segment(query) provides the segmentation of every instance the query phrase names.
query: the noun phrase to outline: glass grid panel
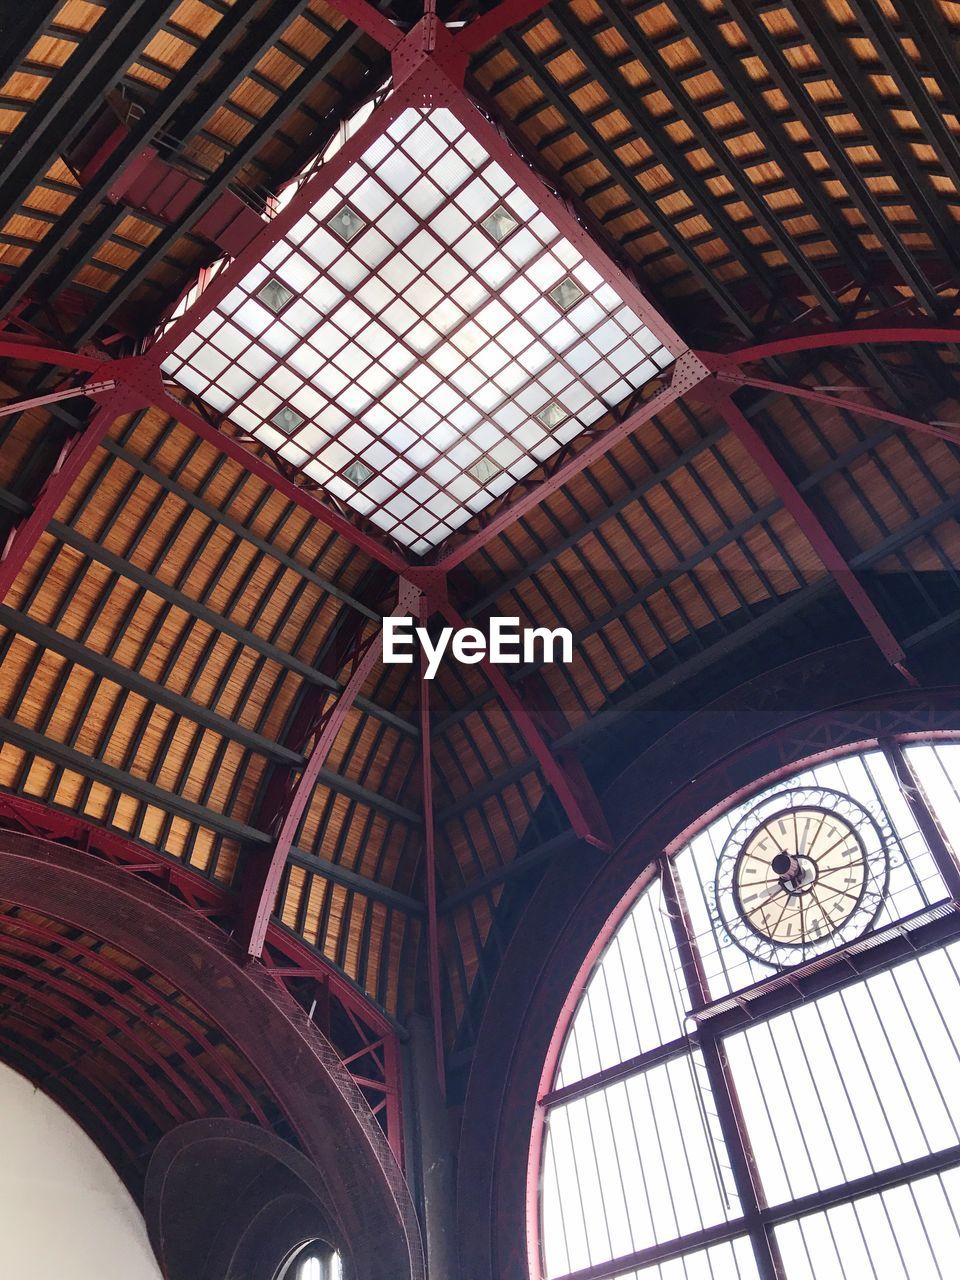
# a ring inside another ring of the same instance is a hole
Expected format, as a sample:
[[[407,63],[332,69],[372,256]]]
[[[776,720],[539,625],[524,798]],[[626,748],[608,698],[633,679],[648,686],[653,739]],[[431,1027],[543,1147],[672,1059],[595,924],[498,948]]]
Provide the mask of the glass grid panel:
[[[960,940],[726,1036],[723,1046],[767,1202],[779,1205],[958,1145],[960,1137]],[[724,1220],[740,1213],[702,1057],[695,1051],[549,1110],[542,1173],[542,1241],[548,1276],[609,1260]],[[778,1226],[776,1233],[790,1280],[924,1280],[955,1275],[960,1248],[960,1168]],[[560,1088],[682,1035],[686,1025],[679,958],[658,881],[654,881],[624,919],[588,981],[564,1048],[555,1084]],[[872,751],[819,765],[768,791],[820,786],[847,793],[883,819],[896,844],[888,898],[877,928],[946,899],[945,885],[883,754]],[[714,924],[710,900],[718,854],[730,830],[763,797],[757,796],[713,823],[677,856],[694,934],[706,956],[712,994],[719,997],[771,976],[771,969],[748,959]],[[960,743],[906,748],[928,802],[954,850],[960,845]],[[755,1276],[752,1250],[745,1238],[735,1261],[719,1245],[623,1275],[622,1279]],[[673,1084],[670,1097],[655,1104],[637,1094],[659,1072]],[[660,1210],[650,1211],[651,1187]]]
[[[661,1065],[584,1097],[550,1109],[546,1136],[542,1193],[543,1235],[547,1275],[554,1277],[736,1218],[740,1211],[702,1062],[697,1053]]]
[[[776,1227],[776,1234],[789,1280],[944,1280],[955,1278],[960,1254],[960,1227],[956,1213],[960,1202],[960,1170],[956,1169],[925,1178]]]
[[[960,943],[955,943],[737,1033],[724,1041],[767,1200],[772,1205],[838,1185],[960,1143]]]
[[[746,813],[767,797],[785,789],[822,786],[850,795],[892,829],[896,845],[891,859],[890,886],[875,927],[891,924],[946,897],[946,887],[887,761],[879,751],[834,760],[796,775],[728,812],[695,837],[676,858],[676,866],[683,886],[692,929],[702,958],[711,996],[716,999],[740,990],[770,976],[771,969],[734,946],[716,917],[715,878],[718,859],[728,835]]]
[[[556,1087],[567,1085],[685,1035],[686,997],[681,981],[670,922],[665,913],[661,883],[658,878],[647,888],[618,929],[591,976],[570,1027],[557,1072]]]
[[[393,124],[164,361],[163,371],[416,553],[433,546],[673,361],[638,317],[447,109],[406,109]],[[273,278],[295,297],[276,314],[258,301],[258,291]],[[346,206],[366,223],[347,241],[330,230],[329,220]],[[567,278],[585,295],[564,312],[549,295]],[[500,208],[517,223],[499,241],[483,225]],[[289,433],[275,426],[280,408],[287,405],[305,420]],[[482,482],[472,468],[482,455],[496,463],[495,474]],[[374,475],[359,486],[346,473],[358,458]],[[555,403],[562,416],[547,426],[538,415]]]
[[[616,1280],[759,1280],[759,1274],[752,1244],[748,1237],[739,1237],[734,1240],[696,1251],[656,1264],[622,1274]]]
[[[934,744],[906,747],[905,753],[928,801],[934,812],[947,841],[955,855],[960,853],[960,743],[938,743]]]

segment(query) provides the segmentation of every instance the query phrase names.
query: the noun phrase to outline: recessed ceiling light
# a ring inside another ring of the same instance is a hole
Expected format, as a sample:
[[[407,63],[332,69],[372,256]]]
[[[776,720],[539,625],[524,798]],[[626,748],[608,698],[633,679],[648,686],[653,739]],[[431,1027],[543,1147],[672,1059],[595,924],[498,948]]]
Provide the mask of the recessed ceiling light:
[[[327,224],[343,241],[350,242],[366,225],[365,220],[348,205],[343,205],[339,211],[332,215]]]
[[[273,424],[286,433],[290,433],[296,430],[304,421],[304,417],[288,406],[283,406],[274,414],[272,420]]]
[[[549,295],[558,306],[564,311],[568,310],[584,296],[584,292],[576,282],[568,276],[563,279],[551,290]]]
[[[276,278],[270,278],[261,286],[256,295],[263,304],[275,313],[279,313],[294,297],[294,293]]]
[[[343,473],[344,477],[358,488],[363,486],[373,475],[373,471],[360,460],[356,459],[346,467]]]
[[[501,204],[495,209],[482,221],[481,225],[496,242],[500,243],[516,229],[519,224],[517,219]]]
[[[550,401],[536,416],[547,428],[552,428],[558,425],[566,418],[567,414],[556,401]]]
[[[482,484],[487,482],[500,472],[500,467],[487,456],[483,456],[468,468],[471,474]]]

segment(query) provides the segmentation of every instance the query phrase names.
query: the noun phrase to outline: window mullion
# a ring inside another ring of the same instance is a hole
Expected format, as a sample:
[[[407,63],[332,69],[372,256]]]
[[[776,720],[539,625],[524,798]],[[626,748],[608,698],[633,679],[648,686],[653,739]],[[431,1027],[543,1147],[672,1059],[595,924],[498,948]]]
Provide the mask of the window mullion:
[[[724,1142],[730,1160],[734,1182],[751,1239],[761,1280],[786,1280],[786,1272],[773,1232],[761,1221],[761,1210],[766,1207],[756,1162],[750,1144],[727,1058],[721,1043],[707,1026],[700,1026],[698,1042]],[[672,860],[664,856],[660,862],[663,893],[675,938],[692,1014],[701,1011],[709,1002],[709,990],[705,972],[691,926],[682,888]]]

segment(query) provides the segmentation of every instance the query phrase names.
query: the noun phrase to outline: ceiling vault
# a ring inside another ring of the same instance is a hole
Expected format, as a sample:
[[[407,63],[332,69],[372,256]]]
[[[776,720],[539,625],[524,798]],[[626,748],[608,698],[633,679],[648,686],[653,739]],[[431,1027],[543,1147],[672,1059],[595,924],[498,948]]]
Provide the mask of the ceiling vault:
[[[606,792],[622,759],[746,673],[861,636],[911,685],[934,680],[937,647],[960,627],[959,151],[951,57],[960,22],[943,4],[830,6],[826,0],[468,4],[303,0],[78,6],[63,0],[15,23],[1,88],[0,386],[0,816],[60,838],[126,842],[120,858],[215,917],[257,971],[305,971],[277,948],[301,938],[370,1033],[353,1050],[362,1056],[414,1008],[432,1015],[437,1076],[454,1103],[498,965],[531,887],[554,860],[607,857]],[[572,662],[442,667],[435,680],[379,660],[382,622],[400,611],[427,627],[485,627],[491,615],[573,633]],[[2,943],[12,978],[51,939]],[[396,1102],[383,1080],[371,1100],[397,1144]],[[44,1019],[70,997],[66,975],[45,996]],[[76,1098],[102,1109],[101,1094],[78,1077]],[[105,1081],[131,1066],[112,1051]]]

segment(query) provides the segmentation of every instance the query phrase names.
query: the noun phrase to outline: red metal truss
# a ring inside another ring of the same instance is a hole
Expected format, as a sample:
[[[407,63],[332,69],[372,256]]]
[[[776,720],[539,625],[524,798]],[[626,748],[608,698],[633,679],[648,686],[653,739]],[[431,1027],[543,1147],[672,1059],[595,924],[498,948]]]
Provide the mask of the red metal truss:
[[[869,401],[857,401],[826,390],[751,377],[738,369],[727,373],[718,371],[718,380],[767,391],[772,391],[813,403],[886,422],[960,445],[960,422],[956,431],[952,431],[941,425],[923,421],[885,409]],[[864,387],[858,389],[868,396],[873,394],[872,388]]]
[[[728,390],[714,382],[710,388],[702,388],[698,394],[714,404],[726,424],[768,481],[856,612],[888,662],[899,670],[911,683],[915,683],[904,665],[906,656],[904,650],[842,554],[805,499],[763,441],[753,425],[734,402]]]
[[[504,31],[525,21],[538,11],[547,7],[549,0],[502,0],[499,4],[486,12],[462,29],[456,36],[456,43],[466,52],[475,52],[494,39]]]
[[[85,466],[103,440],[115,419],[128,406],[126,392],[113,390],[104,394],[100,404],[81,433],[73,437],[64,445],[54,469],[45,482],[30,514],[11,530],[0,560],[0,600],[5,598],[45,529],[78,480]]]
[[[377,629],[362,639],[358,636],[352,657],[349,677],[342,691],[318,721],[314,745],[306,765],[298,781],[271,852],[253,854],[243,877],[240,919],[240,940],[248,958],[259,958],[262,953],[267,930],[288,855],[294,844],[302,818],[312,796],[321,770],[338,734],[382,652],[381,631]],[[393,617],[406,612],[406,606],[397,605]]]
[[[297,937],[271,921],[267,928],[263,958],[266,972],[283,984],[312,983],[319,1008],[327,1010],[326,1016],[315,1018],[322,1031],[330,1031],[330,1001],[337,1002],[362,1047],[341,1059],[367,1094],[373,1093],[379,1100],[370,1104],[375,1114],[384,1110],[387,1139],[399,1161],[402,1153],[402,1130],[399,1050],[394,1023],[358,988]],[[237,908],[234,895],[189,867],[180,864],[122,835],[75,815],[22,796],[0,793],[0,826],[76,846],[134,876],[144,876],[187,905],[199,917],[218,919],[226,929],[232,926]],[[260,1108],[227,1059],[219,1067],[255,1113]],[[156,992],[124,968],[121,975],[129,986],[152,1000]],[[110,962],[97,952],[97,971],[110,970]],[[73,950],[83,950],[83,944],[70,941]],[[176,1022],[178,1007],[169,1006]]]
[[[869,344],[928,344],[947,345],[960,343],[960,325],[918,323],[880,326],[873,324],[814,330],[804,334],[795,334],[737,349],[715,358],[713,353],[699,352],[706,362],[716,358],[735,365],[807,351]]]
[[[440,953],[437,908],[437,883],[430,712],[430,682],[425,677],[427,661],[425,651],[421,648],[420,710],[422,802],[423,812],[425,871],[425,891],[427,910],[427,946],[428,978],[437,1078],[441,1094],[445,1094],[446,1081],[440,973]],[[413,603],[420,625],[426,627],[432,610],[430,598],[414,586],[404,592],[405,602]]]
[[[454,33],[454,38],[465,54],[475,52],[507,29],[524,21],[540,9],[545,8],[549,0],[501,0],[501,2],[462,29]],[[394,25],[367,0],[331,0],[333,7],[377,41],[384,48],[392,52],[405,37],[405,33]],[[436,20],[436,0],[424,0],[424,18]]]
[[[385,543],[361,529],[354,523],[321,501],[316,495],[294,483],[261,458],[249,450],[236,438],[228,435],[210,423],[202,415],[164,391],[153,396],[152,403],[193,430],[196,434],[233,459],[288,499],[304,508],[311,516],[334,531],[369,557],[378,561],[399,575],[407,568],[405,561]]]
[[[687,382],[675,376],[670,384],[635,411],[599,434],[548,476],[506,506],[477,531],[445,553],[442,548],[435,568],[447,573],[484,546],[502,531],[531,511],[587,467],[608,453],[620,441],[634,433],[638,428],[681,398],[696,382]],[[704,369],[694,376],[698,382],[705,380],[710,374]],[[675,370],[680,373],[679,360]]]
[[[582,790],[590,785],[584,779],[576,780],[566,771],[552,751],[532,715],[516,690],[507,680],[500,667],[484,656],[479,664],[519,730],[527,746],[538,762],[548,784],[555,792],[577,836],[597,848],[606,849],[610,846],[604,826],[599,820],[600,806],[591,790]],[[437,599],[434,606],[452,627],[459,629],[469,626],[448,599]]]

